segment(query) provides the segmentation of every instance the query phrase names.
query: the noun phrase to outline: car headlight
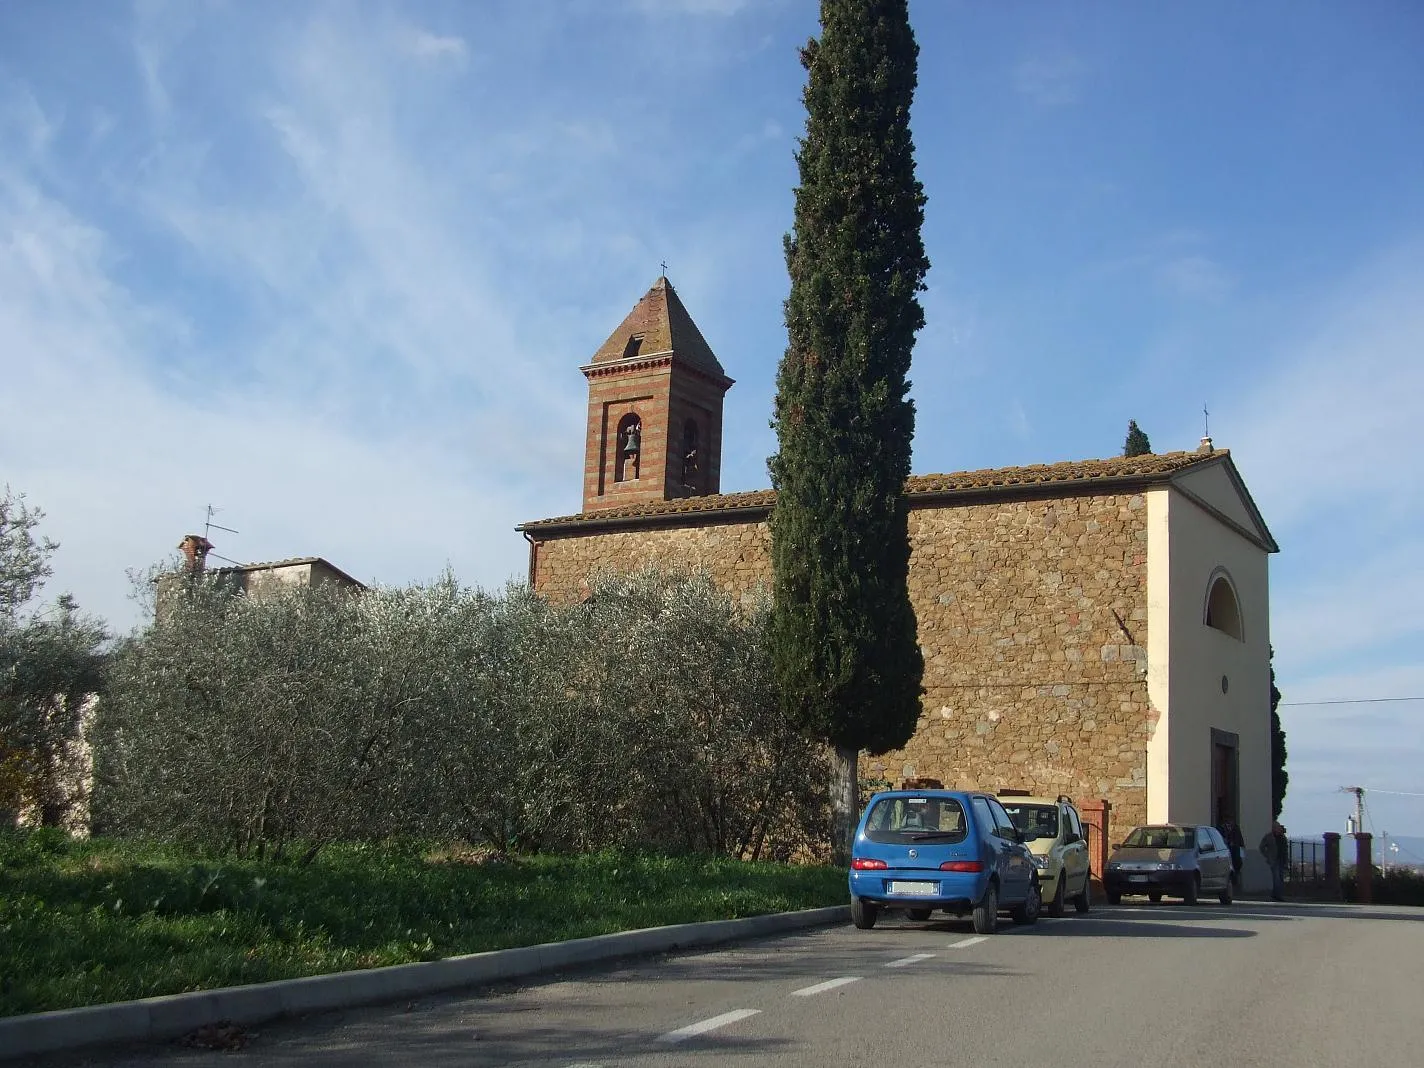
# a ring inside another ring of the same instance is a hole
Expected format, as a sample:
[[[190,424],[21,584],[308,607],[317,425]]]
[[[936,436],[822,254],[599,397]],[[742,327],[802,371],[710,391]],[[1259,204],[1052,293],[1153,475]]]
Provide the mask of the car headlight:
[[[1034,865],[1037,869],[1042,870],[1048,868],[1050,865],[1051,858],[1047,856],[1033,855],[1032,860]]]

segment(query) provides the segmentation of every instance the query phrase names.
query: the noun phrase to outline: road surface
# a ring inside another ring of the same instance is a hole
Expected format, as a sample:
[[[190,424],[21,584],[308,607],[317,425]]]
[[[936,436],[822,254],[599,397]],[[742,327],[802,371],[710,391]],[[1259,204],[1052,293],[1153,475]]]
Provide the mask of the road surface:
[[[537,1065],[552,1068],[871,1064],[903,1068],[956,1065],[1015,1068],[1388,1065],[1424,1064],[1424,909],[1249,903],[1230,906],[1125,905],[1020,928],[1005,920],[998,935],[977,938],[966,920],[919,924],[890,915],[873,931],[826,928],[720,950],[645,960],[526,984],[263,1025],[240,1052],[213,1052],[166,1045],[69,1054],[33,1062],[111,1068],[332,1068],[349,1065],[419,1065],[440,1068]]]

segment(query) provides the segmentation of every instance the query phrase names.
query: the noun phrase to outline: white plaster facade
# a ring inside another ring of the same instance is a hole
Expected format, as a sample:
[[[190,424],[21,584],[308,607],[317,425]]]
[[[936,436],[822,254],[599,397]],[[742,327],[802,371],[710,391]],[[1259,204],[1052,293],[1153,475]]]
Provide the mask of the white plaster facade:
[[[1277,548],[1234,468],[1224,456],[1221,463],[1194,469],[1148,493],[1148,695],[1161,716],[1148,745],[1148,819],[1153,822],[1213,823],[1217,816],[1217,794],[1226,793],[1246,840],[1244,884],[1249,890],[1268,884],[1268,873],[1254,846],[1271,826],[1269,556]],[[1236,753],[1229,784],[1214,778],[1214,749],[1220,745]],[[1208,622],[1209,599],[1216,583],[1225,583],[1233,597],[1218,590],[1217,617]],[[1240,620],[1220,617],[1233,599]]]

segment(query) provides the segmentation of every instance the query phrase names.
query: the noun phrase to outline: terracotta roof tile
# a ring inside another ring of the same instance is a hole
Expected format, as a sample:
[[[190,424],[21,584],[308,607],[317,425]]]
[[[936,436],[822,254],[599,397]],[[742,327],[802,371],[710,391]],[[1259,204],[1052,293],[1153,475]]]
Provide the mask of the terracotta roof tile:
[[[668,280],[664,276],[656,282],[594,355],[590,363],[597,364],[618,361],[632,355],[643,356],[670,352],[698,367],[726,378],[725,371]],[[641,343],[630,353],[630,340],[636,335],[641,335]]]
[[[1104,480],[1135,479],[1162,481],[1183,468],[1229,456],[1229,450],[1217,450],[1211,453],[1182,452],[1066,462],[909,477],[905,492],[911,497],[1035,486],[1070,485]],[[650,517],[770,509],[775,501],[775,491],[767,490],[691,497],[646,503],[524,523],[517,529],[533,531],[551,527],[594,525],[612,521]]]

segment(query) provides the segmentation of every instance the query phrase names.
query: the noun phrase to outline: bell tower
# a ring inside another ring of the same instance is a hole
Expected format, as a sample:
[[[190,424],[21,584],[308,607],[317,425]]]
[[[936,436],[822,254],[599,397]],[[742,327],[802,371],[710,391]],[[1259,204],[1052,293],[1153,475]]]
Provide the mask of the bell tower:
[[[582,512],[586,513],[720,492],[720,457],[724,394],[734,381],[729,379],[665,275],[656,282],[581,371],[590,383]]]

